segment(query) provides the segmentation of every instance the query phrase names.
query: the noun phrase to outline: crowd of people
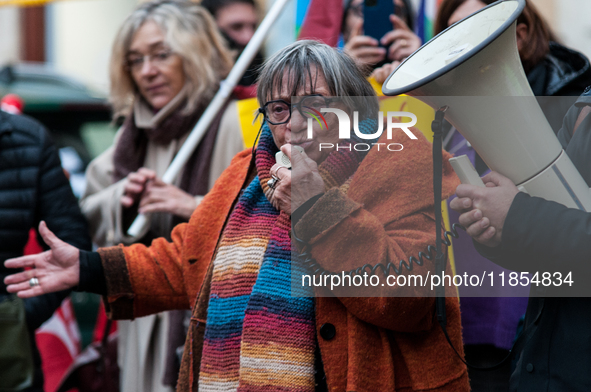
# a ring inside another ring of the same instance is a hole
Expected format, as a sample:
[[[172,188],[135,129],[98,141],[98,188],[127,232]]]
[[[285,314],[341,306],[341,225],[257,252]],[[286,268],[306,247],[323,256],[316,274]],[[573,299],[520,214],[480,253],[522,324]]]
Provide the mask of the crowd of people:
[[[576,298],[484,298],[458,297],[454,287],[445,288],[446,330],[438,324],[439,301],[424,288],[394,287],[327,294],[325,288],[297,284],[310,274],[326,279],[332,271],[353,271],[363,265],[396,264],[417,255],[436,242],[432,144],[415,127],[411,144],[407,132],[385,132],[377,120],[380,102],[368,76],[382,84],[390,73],[424,43],[414,32],[414,14],[410,0],[393,0],[392,29],[379,42],[363,34],[363,0],[344,0],[341,29],[342,49],[309,39],[298,40],[266,58],[259,54],[207,130],[173,184],[162,181],[163,175],[257,28],[258,10],[254,0],[201,1],[153,0],[139,4],[123,23],[114,41],[110,65],[110,97],[114,121],[121,124],[112,146],[88,165],[86,190],[79,201],[72,194],[55,149],[42,125],[26,117],[0,112],[0,229],[1,314],[11,314],[18,322],[0,342],[0,390],[43,391],[43,377],[32,335],[72,290],[101,294],[108,317],[118,321],[118,359],[121,391],[510,391],[585,391],[591,389],[589,335],[591,319],[584,310],[588,299]],[[451,124],[446,124],[442,183],[443,197],[449,199],[451,223],[459,221],[469,233],[454,243],[454,270],[459,273],[491,261],[513,271],[552,270],[559,264],[583,259],[588,252],[589,214],[521,192],[509,179],[491,170]],[[516,23],[518,53],[533,93],[538,96],[572,96],[573,107],[548,104],[542,108],[561,143],[588,184],[591,180],[586,154],[589,147],[591,65],[585,56],[560,44],[534,6],[528,0]],[[489,0],[442,0],[435,27],[437,33],[494,2]],[[247,146],[238,124],[236,101],[255,92],[261,126],[255,146]],[[487,187],[461,185],[447,160],[453,155],[468,154]],[[21,256],[30,228],[37,227],[43,254]],[[423,258],[408,272],[426,279],[434,270],[434,259]],[[404,145],[404,153],[356,148],[357,143]],[[140,235],[132,236],[126,232],[139,212],[150,218]],[[339,112],[354,118],[348,137],[343,139]],[[467,367],[466,363],[487,366],[508,358],[492,372]],[[276,161],[281,153],[288,157],[291,167]]]

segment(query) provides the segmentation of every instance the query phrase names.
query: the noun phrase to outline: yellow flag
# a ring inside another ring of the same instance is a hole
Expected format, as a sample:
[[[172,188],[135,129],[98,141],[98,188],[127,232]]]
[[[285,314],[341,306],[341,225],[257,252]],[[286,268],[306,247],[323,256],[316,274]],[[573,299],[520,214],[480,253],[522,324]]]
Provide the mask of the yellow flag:
[[[255,121],[257,109],[259,108],[258,102],[256,98],[250,98],[237,101],[238,119],[239,117],[241,131],[243,136],[243,140],[246,148],[254,147],[253,146],[261,124],[259,120]]]

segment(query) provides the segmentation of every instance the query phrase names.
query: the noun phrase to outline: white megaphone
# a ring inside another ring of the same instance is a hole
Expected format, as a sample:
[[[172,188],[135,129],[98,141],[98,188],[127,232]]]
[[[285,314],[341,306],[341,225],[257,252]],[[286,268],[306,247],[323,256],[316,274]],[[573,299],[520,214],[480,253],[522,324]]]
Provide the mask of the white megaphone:
[[[532,195],[555,201],[572,208],[591,211],[591,195],[587,185],[562,148],[532,93],[520,61],[516,39],[516,21],[525,6],[525,0],[507,0],[494,3],[451,26],[421,47],[403,62],[389,77],[382,87],[385,95],[407,94],[416,97],[436,109],[448,106],[445,117],[470,143],[490,168],[510,178],[520,189]]]

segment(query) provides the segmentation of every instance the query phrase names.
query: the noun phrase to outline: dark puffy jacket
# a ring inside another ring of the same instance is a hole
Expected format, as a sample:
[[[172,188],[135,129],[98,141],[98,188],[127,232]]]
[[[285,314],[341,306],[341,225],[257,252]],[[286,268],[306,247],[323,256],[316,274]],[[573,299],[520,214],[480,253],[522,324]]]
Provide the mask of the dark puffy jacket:
[[[3,264],[6,259],[21,256],[31,228],[36,228],[41,220],[45,221],[50,229],[61,239],[79,248],[90,250],[91,246],[87,225],[61,166],[58,152],[42,125],[27,117],[11,115],[0,111],[0,279],[18,271],[6,269]],[[25,300],[27,323],[31,333],[52,315],[70,291],[63,291]],[[35,385],[42,384],[38,359],[36,354],[36,368]],[[6,285],[0,283],[0,298],[6,295]],[[46,248],[43,240],[39,237],[39,243]]]
[[[58,152],[42,125],[27,117],[11,115],[0,111],[0,278],[16,271],[4,268],[3,262],[9,258],[21,256],[28,239],[28,233],[31,228],[36,228],[41,220],[45,221],[50,229],[61,239],[79,248],[90,250],[91,245],[86,222],[79,209],[77,201],[71,189],[60,163]],[[47,319],[56,308],[50,309],[40,304],[35,316],[47,314]],[[0,294],[6,293],[3,283],[0,287]],[[46,248],[44,242],[39,238],[39,243]],[[31,309],[27,303],[28,318]],[[26,301],[32,304],[39,301]]]
[[[528,72],[527,77],[529,83],[555,133],[559,131],[562,125],[562,121],[567,112],[577,99],[591,83],[591,66],[588,59],[581,53],[565,47],[555,42],[550,42],[550,52],[533,68]]]

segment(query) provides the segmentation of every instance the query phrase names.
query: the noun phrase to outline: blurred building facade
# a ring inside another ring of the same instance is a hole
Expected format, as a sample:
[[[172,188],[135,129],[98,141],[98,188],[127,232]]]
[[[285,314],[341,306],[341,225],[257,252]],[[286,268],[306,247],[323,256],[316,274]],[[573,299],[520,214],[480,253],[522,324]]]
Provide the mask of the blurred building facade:
[[[112,43],[119,26],[136,5],[147,0],[70,0],[51,2],[43,6],[31,7],[0,6],[0,36],[8,38],[0,40],[0,67],[5,64],[23,61],[39,61],[49,63],[59,72],[80,80],[104,93],[108,92],[108,65]],[[272,53],[295,39],[294,21],[290,23],[290,16],[293,12],[283,12],[282,19],[276,26],[281,26],[281,34],[271,34],[272,38],[268,44]],[[273,1],[257,0],[262,17],[266,10],[266,4]]]
[[[138,2],[137,0],[73,0],[69,1],[56,1],[43,6],[29,7],[18,7],[12,6],[0,7],[0,35],[9,38],[0,40],[0,66],[9,63],[25,61],[46,62],[52,65],[59,72],[77,79],[103,92],[108,91],[108,64],[112,41],[121,23]]]

